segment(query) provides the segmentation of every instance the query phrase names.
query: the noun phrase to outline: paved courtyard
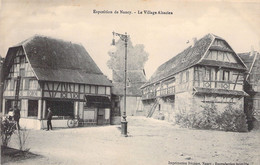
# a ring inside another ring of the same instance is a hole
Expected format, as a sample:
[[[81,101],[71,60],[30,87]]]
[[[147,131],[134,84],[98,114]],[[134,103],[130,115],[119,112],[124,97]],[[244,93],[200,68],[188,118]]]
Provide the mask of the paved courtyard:
[[[260,154],[259,150],[260,142],[260,132],[238,133],[203,130],[196,130],[180,128],[164,121],[160,121],[143,117],[128,117],[128,125],[129,137],[126,138],[121,136],[119,126],[90,127],[67,129],[54,129],[53,131],[35,130],[30,130],[26,146],[32,152],[43,156],[42,157],[33,159],[25,160],[9,164],[43,165],[50,164],[83,165],[87,164],[92,165],[127,165],[131,164],[136,165],[160,165],[189,163],[191,164],[207,162],[212,164],[216,162],[223,163],[240,163],[259,164],[260,160]],[[18,142],[15,135],[10,143],[11,147],[18,148]]]

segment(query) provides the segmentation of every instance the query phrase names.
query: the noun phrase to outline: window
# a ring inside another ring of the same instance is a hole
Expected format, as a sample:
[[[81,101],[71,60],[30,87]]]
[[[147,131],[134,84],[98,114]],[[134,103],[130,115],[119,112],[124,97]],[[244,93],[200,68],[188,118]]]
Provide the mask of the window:
[[[28,116],[37,116],[38,114],[38,100],[28,100]]]
[[[228,71],[223,71],[223,75],[222,80],[225,81],[229,81],[230,79],[230,72]]]
[[[25,56],[24,56],[20,58],[20,68],[25,68]]]
[[[38,89],[38,81],[36,80],[29,80],[29,88],[30,90],[34,90]]]
[[[214,80],[212,81],[216,80],[216,69],[215,68],[211,68],[211,76],[210,80]]]
[[[211,71],[210,68],[206,68],[205,73],[205,75],[204,80],[209,81],[210,79],[211,74],[210,76]]]

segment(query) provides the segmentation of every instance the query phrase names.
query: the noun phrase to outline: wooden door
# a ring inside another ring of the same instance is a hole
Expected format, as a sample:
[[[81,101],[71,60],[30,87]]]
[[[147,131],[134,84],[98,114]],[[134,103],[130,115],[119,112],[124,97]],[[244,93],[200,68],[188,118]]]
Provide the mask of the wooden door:
[[[103,125],[104,121],[105,114],[105,110],[102,108],[99,108],[98,111],[97,115],[98,113],[97,120],[97,124],[99,125]]]

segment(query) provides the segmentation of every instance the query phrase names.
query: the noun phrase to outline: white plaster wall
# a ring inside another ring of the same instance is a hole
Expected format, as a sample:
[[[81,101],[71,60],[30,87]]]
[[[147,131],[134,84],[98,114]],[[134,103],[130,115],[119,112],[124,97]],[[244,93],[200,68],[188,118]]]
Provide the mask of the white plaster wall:
[[[46,129],[47,127],[47,120],[39,120],[35,118],[21,118],[20,121],[20,126],[21,128],[32,129],[38,130],[42,129]],[[64,120],[52,120],[52,124],[53,128],[65,128],[69,127],[67,125],[67,121],[66,119]]]

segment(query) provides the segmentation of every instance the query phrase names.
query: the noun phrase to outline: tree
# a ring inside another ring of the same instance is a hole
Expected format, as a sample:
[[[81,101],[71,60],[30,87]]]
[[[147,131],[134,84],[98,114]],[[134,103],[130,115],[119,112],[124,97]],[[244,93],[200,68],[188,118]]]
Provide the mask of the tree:
[[[142,70],[144,67],[145,62],[148,60],[148,54],[144,49],[144,45],[140,44],[136,44],[134,47],[129,37],[129,39],[127,45],[127,69],[130,70]],[[117,50],[114,52],[109,51],[108,53],[110,57],[110,60],[108,60],[107,65],[110,69],[115,70],[124,70],[124,66],[125,50],[125,42],[120,39],[115,44]]]

